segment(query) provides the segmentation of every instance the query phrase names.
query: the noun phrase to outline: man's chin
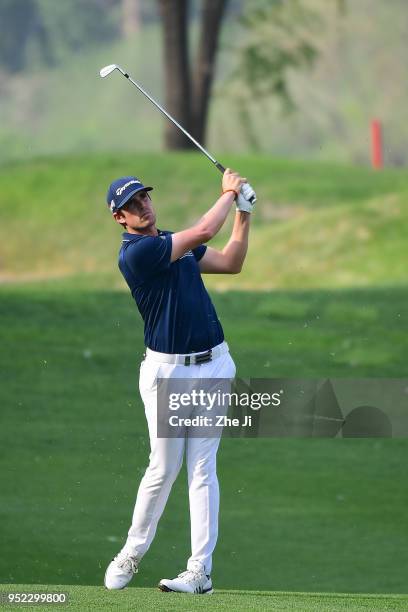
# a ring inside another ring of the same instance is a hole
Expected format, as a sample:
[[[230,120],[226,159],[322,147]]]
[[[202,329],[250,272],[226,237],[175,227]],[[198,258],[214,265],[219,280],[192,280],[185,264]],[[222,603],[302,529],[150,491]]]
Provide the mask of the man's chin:
[[[140,232],[150,229],[155,227],[155,218],[151,217],[153,218],[146,219],[144,223],[139,225],[140,226],[131,226],[132,230]]]

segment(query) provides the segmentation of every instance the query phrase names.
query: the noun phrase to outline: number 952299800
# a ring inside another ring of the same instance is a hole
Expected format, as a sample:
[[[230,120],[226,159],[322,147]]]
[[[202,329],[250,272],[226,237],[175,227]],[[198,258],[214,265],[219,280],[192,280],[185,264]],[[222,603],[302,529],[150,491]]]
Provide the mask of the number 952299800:
[[[5,604],[27,604],[31,605],[36,604],[63,604],[68,602],[68,594],[61,592],[0,592],[0,603]]]

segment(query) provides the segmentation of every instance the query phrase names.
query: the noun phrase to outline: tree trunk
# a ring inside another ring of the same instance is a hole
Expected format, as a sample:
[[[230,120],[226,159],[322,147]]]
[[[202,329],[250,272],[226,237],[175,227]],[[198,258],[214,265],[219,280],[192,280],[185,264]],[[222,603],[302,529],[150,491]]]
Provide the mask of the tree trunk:
[[[198,51],[194,73],[192,105],[192,132],[194,137],[201,143],[205,143],[209,103],[211,95],[211,91],[215,70],[215,63],[221,25],[224,13],[228,0],[203,0],[202,9],[202,16],[201,31]]]
[[[168,112],[175,117],[188,132],[191,128],[191,88],[188,55],[188,0],[159,0],[160,11],[163,23],[164,35],[164,61],[166,100],[165,105]],[[166,121],[165,134],[165,144],[167,149],[184,149],[193,147],[191,142],[176,128],[170,122]]]

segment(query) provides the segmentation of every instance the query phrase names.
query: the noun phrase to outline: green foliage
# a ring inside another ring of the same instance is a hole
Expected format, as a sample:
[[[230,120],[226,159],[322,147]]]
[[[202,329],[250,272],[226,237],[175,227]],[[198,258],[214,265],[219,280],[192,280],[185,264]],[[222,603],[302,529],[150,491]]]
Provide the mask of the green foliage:
[[[0,4],[0,20],[3,34],[0,38],[0,63],[8,72],[18,72],[32,67],[34,62],[51,66],[59,63],[69,54],[80,52],[87,48],[112,40],[119,34],[119,28],[116,10],[113,10],[116,0],[69,0],[69,2],[56,2],[52,0],[3,0]]]
[[[317,27],[312,23],[302,31],[307,38],[313,34],[311,44],[319,51],[311,66],[286,70],[286,87],[296,112],[282,116],[282,101],[272,93],[266,94],[266,85],[261,83],[260,94],[265,90],[265,95],[251,95],[252,87],[248,91],[238,64],[236,71],[237,79],[226,101],[218,101],[213,121],[218,125],[215,134],[222,129],[226,139],[237,120],[241,126],[242,104],[246,104],[246,130],[241,129],[238,135],[234,132],[235,149],[243,149],[251,144],[252,150],[278,152],[283,156],[346,160],[352,163],[370,164],[370,121],[374,118],[381,120],[384,130],[384,153],[385,165],[401,166],[407,163],[408,124],[406,118],[408,87],[401,58],[407,55],[407,10],[403,1],[385,2],[378,0],[362,0],[358,2],[336,2],[332,0],[304,0],[305,9],[318,13],[319,21]],[[235,55],[240,58],[240,49],[245,50],[247,44],[257,45],[259,36],[259,54],[272,58],[274,45],[281,45],[280,41],[275,39],[273,22],[265,18],[236,36]],[[238,108],[230,119],[224,119],[237,98]],[[288,12],[296,3],[283,2]],[[264,80],[273,84],[274,76],[272,72]],[[256,2],[247,4],[248,13]],[[265,2],[270,11],[272,4]],[[284,44],[291,44],[290,37]],[[252,78],[246,71],[245,78]]]
[[[323,23],[321,14],[301,0],[294,0],[288,3],[281,0],[276,0],[266,4],[261,1],[261,6],[251,9],[241,20],[247,31],[248,38],[241,51],[241,56],[239,64],[234,76],[244,80],[246,86],[247,98],[251,99],[255,96],[259,98],[272,95],[278,97],[286,110],[295,110],[294,101],[288,86],[288,75],[289,71],[311,68],[318,54],[318,48],[315,41],[316,36]]]
[[[337,161],[366,166],[370,164],[370,119],[376,117],[383,121],[385,165],[400,166],[407,162],[408,123],[406,119],[408,88],[404,64],[400,59],[407,55],[406,4],[401,0],[390,3],[374,0],[347,3],[347,11],[341,14],[332,0],[311,0],[307,7],[318,7],[325,24],[311,42],[319,48],[319,54],[311,68],[289,69],[287,85],[297,111],[282,115],[282,106],[276,96],[252,97],[245,81],[238,73],[233,86],[227,78],[236,68],[241,45],[245,45],[245,30],[228,14],[223,28],[217,74],[210,114],[208,149],[218,157],[223,158],[223,152],[262,152],[281,157]],[[1,77],[0,121],[0,161],[33,157],[37,155],[96,151],[143,152],[160,151],[164,122],[151,105],[117,77],[108,82],[97,77],[99,68],[114,58],[121,63],[160,101],[164,102],[162,63],[161,28],[144,11],[142,30],[133,38],[86,49],[73,62],[68,55],[56,70],[30,71],[14,77]],[[243,4],[246,11],[254,5],[251,1]],[[142,5],[150,9],[157,3],[147,4]],[[342,189],[347,189],[347,176]]]
[[[37,0],[42,23],[47,35],[49,45],[52,52],[52,63],[59,63],[68,54],[73,52],[78,53],[89,47],[105,44],[119,35],[119,27],[116,12],[112,10],[115,4],[115,0],[69,0],[69,2],[56,2],[52,0]]]

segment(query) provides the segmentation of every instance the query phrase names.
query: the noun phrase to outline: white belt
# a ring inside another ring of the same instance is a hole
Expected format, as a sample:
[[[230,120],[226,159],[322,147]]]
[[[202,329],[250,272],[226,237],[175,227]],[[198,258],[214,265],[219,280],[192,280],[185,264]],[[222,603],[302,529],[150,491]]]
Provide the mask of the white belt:
[[[186,354],[172,354],[157,352],[146,347],[146,357],[153,360],[164,363],[178,364],[187,366],[192,365],[197,365],[211,361],[230,351],[228,345],[225,341],[220,344],[205,352]]]

